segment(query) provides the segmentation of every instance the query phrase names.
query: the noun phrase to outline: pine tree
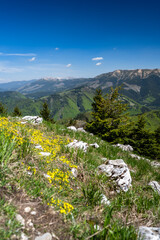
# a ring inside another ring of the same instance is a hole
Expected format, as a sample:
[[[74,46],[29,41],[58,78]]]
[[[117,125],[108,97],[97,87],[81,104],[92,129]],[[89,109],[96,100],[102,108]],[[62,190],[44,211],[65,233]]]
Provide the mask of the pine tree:
[[[109,94],[105,95],[105,97],[102,96],[102,92],[101,90],[97,90],[95,95],[93,105],[92,103],[93,110],[92,114],[93,120],[87,124],[86,129],[87,127],[87,130],[95,134],[100,136],[104,139],[111,142],[122,142],[124,137],[126,136],[126,133],[130,124],[127,115],[123,113],[127,110],[127,104],[123,103],[120,97],[119,91],[121,87],[114,88],[116,89],[111,88],[111,90]]]
[[[44,120],[49,121],[53,123],[55,122],[53,121],[55,120],[51,119],[50,114],[50,112],[47,102],[44,102],[43,104],[42,111],[41,109],[40,114]]]
[[[17,105],[14,109],[13,114],[14,117],[18,116],[22,116],[22,114],[19,108],[18,107]]]
[[[6,116],[7,115],[7,111],[2,103],[0,101],[0,115],[2,116]]]

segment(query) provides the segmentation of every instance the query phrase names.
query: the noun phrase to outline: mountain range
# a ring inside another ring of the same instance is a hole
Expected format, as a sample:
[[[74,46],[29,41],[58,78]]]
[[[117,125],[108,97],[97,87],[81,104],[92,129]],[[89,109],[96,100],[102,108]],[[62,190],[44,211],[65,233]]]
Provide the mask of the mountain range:
[[[45,78],[37,80],[14,82],[4,83],[0,84],[0,99],[8,108],[10,112],[13,110],[13,105],[19,106],[24,114],[37,114],[41,106],[43,101],[47,101],[51,110],[52,116],[56,119],[72,118],[81,112],[86,112],[91,111],[93,98],[95,94],[95,90],[98,88],[102,89],[105,95],[110,89],[110,87],[122,86],[123,99],[129,103],[131,114],[136,114],[146,112],[150,110],[160,110],[160,69],[137,69],[135,70],[119,70],[99,75],[93,78],[79,78],[69,79],[49,78]]]

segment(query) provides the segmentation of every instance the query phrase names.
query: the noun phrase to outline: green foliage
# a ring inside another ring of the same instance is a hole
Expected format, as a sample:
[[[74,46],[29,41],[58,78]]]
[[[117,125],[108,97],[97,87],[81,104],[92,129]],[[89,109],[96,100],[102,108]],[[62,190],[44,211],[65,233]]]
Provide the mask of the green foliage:
[[[159,128],[153,133],[146,129],[145,127],[146,123],[145,118],[143,115],[140,115],[137,122],[132,129],[128,135],[128,139],[126,142],[133,146],[133,147],[139,154],[144,155],[150,157],[154,159],[160,159],[160,155],[159,136]]]
[[[0,115],[2,116],[6,116],[7,115],[7,111],[2,103],[0,101]]]
[[[91,206],[96,205],[98,205],[99,204],[102,197],[102,195],[99,188],[98,184],[94,181],[90,181],[90,182],[86,184],[86,182],[82,187],[82,192],[85,200],[87,204]]]
[[[13,114],[14,117],[18,116],[22,116],[22,114],[19,108],[18,107],[17,105],[14,109]]]
[[[92,116],[93,116],[93,120],[89,123],[86,125],[87,130],[95,134],[100,136],[104,139],[110,142],[114,142],[117,141],[121,142],[123,137],[125,137],[129,124],[127,116],[127,115],[123,113],[127,110],[127,104],[123,103],[121,99],[120,98],[119,91],[121,87],[114,88],[116,89],[111,88],[111,92],[104,97],[102,95],[102,90],[97,90],[95,98],[94,96],[94,101],[92,105],[93,109]]]
[[[0,199],[0,215],[2,219],[1,218],[0,231],[0,239],[6,240],[11,239],[11,238],[13,234],[20,235],[20,229],[21,225],[20,224],[16,219],[16,209],[11,204],[7,203],[5,199],[1,198]],[[3,218],[3,222],[2,220]]]
[[[42,111],[41,109],[40,114],[45,121],[50,121],[55,122],[53,121],[55,120],[51,119],[50,114],[50,112],[47,102],[44,102],[43,104]]]

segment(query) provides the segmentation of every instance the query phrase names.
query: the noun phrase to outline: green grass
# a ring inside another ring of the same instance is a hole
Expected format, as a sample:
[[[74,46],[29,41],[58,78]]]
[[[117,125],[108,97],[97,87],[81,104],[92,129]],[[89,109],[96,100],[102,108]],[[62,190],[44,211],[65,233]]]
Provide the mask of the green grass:
[[[149,221],[152,226],[157,226],[160,220],[160,198],[148,185],[149,181],[154,180],[159,180],[159,169],[152,167],[150,163],[145,159],[139,160],[134,159],[127,153],[95,136],[90,135],[89,133],[75,132],[67,129],[66,126],[44,122],[44,124],[39,126],[33,126],[29,124],[24,131],[21,131],[24,137],[22,145],[15,148],[13,139],[13,147],[3,133],[0,134],[1,152],[1,172],[0,178],[1,186],[6,187],[12,185],[17,189],[21,189],[31,198],[37,199],[47,206],[51,207],[59,212],[64,202],[71,205],[75,208],[66,214],[61,213],[72,239],[125,240],[133,240],[137,239],[137,226],[142,224],[146,225]],[[105,162],[101,158],[113,159],[123,159],[131,171],[132,181],[132,188],[127,192],[116,193],[116,183],[106,176],[97,172],[97,167]],[[34,150],[34,145],[30,143],[29,129],[32,129],[43,132],[43,137],[52,139],[59,135],[58,143],[60,147],[53,159],[50,157],[43,157],[39,155],[39,150]],[[61,172],[66,173],[71,171],[71,167],[65,162],[59,160],[62,155],[73,165],[77,165],[78,177],[76,178],[69,174],[68,184],[57,174],[55,179],[50,181],[43,175],[48,173],[48,171],[52,172],[58,168]],[[71,140],[76,139],[89,143],[99,143],[99,149],[89,147],[86,153],[81,150],[77,150],[66,147],[67,139]],[[102,193],[110,200],[111,206],[101,204]],[[14,223],[15,210],[10,210],[6,215],[6,222],[9,217]],[[8,240],[19,228],[16,222],[13,229],[12,227]],[[5,236],[7,223],[2,225],[1,236]],[[0,217],[4,215],[8,205],[6,202],[5,210],[2,209]],[[6,174],[1,174],[5,170]],[[2,199],[1,207],[4,200]],[[8,239],[4,237],[0,239]],[[12,193],[12,188],[9,192]],[[52,202],[53,197],[54,203]]]

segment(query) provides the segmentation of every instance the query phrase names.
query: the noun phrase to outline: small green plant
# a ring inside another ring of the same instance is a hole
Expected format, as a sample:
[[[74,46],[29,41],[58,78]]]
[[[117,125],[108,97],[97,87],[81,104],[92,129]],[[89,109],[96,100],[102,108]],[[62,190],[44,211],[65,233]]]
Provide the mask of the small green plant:
[[[0,239],[6,240],[11,239],[12,235],[16,234],[16,236],[20,235],[20,227],[21,227],[20,223],[18,223],[15,216],[16,216],[16,211],[15,207],[14,207],[8,203],[2,198],[0,200],[0,217],[1,215],[0,222]]]
[[[82,187],[82,192],[84,197],[86,201],[86,204],[92,206],[97,205],[99,204],[101,199],[102,199],[102,195],[98,185],[96,182],[92,181],[88,182],[90,183],[84,183]]]

